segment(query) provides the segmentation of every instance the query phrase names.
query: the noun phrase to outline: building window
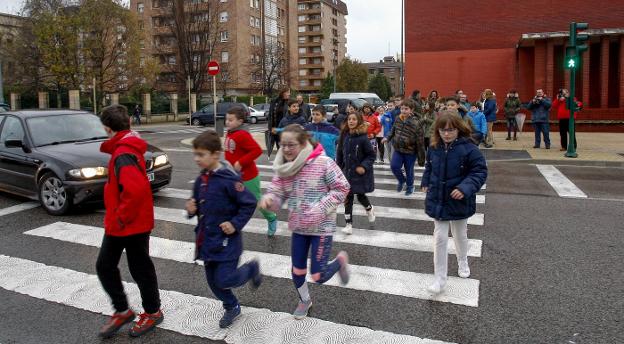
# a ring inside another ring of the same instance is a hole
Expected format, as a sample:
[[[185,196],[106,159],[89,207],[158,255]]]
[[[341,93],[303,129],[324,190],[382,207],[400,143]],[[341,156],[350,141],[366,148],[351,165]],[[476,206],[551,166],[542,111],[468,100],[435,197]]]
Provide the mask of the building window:
[[[228,31],[221,31],[220,34],[220,41],[223,42],[227,42],[229,38],[229,36]]]
[[[316,86],[321,86],[321,80],[314,80],[314,81],[313,85]]]
[[[307,5],[305,4],[299,4],[298,6],[298,10],[302,11],[307,10]]]
[[[194,34],[192,37],[193,43],[197,44],[200,43],[200,35],[198,34]]]
[[[308,72],[308,70],[306,69],[300,69],[299,72],[299,76],[306,76]]]
[[[176,65],[176,56],[174,55],[170,55],[169,57],[168,55],[167,63],[170,65]]]
[[[279,27],[278,30],[278,35],[284,36],[285,35],[285,31],[283,27]]]
[[[307,50],[304,46],[303,48],[299,48],[298,51],[300,54],[304,54],[308,51]]]
[[[298,41],[301,45],[302,44],[306,43],[306,38],[305,36],[302,36],[298,37]]]
[[[227,22],[228,20],[228,12],[221,12],[219,17],[219,21],[222,22]]]
[[[300,15],[299,17],[298,15],[298,20],[299,22],[306,21],[306,16],[304,15]]]
[[[159,8],[160,6],[160,0],[152,0],[152,8]]]
[[[255,18],[255,26],[258,28],[262,27],[261,26],[261,22],[260,18]]]
[[[144,29],[144,20],[143,22],[142,20],[138,22],[138,25],[139,29]]]
[[[138,3],[137,6],[137,12],[139,13],[143,13],[144,11],[144,4],[142,3]]]
[[[299,85],[303,87],[305,87],[309,85],[309,81],[307,80],[300,80]]]
[[[299,26],[298,28],[298,32],[299,32],[301,33],[306,31],[305,28],[305,26]]]
[[[145,49],[145,43],[143,39],[142,38],[139,42],[140,49]]]
[[[300,58],[299,60],[299,64],[302,65],[308,64],[307,63],[307,59],[305,58]]]
[[[252,16],[250,16],[250,26],[253,27],[254,27],[255,23],[255,18]]]
[[[229,62],[229,52],[225,51],[222,51],[221,54],[221,61],[222,63],[226,63]]]

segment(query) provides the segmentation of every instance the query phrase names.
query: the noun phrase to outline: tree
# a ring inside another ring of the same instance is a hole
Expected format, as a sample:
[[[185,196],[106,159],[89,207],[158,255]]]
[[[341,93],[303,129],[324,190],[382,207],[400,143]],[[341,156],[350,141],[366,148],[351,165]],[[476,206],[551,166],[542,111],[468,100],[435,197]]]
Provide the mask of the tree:
[[[333,76],[329,73],[327,73],[327,77],[323,80],[322,85],[320,91],[320,99],[328,99],[331,93],[333,92],[334,88],[334,84],[335,80]]]
[[[387,101],[392,95],[392,91],[391,86],[387,78],[384,74],[379,73],[375,73],[375,75],[369,80],[368,87],[368,91],[377,94],[382,100]]]
[[[275,39],[270,39],[264,43],[264,47],[260,46],[252,49],[250,65],[250,73],[256,85],[256,90],[271,98],[276,91],[286,86],[286,82],[290,77],[290,72],[288,62],[288,53],[284,45],[279,42]]]
[[[368,71],[361,62],[356,59],[353,60],[347,57],[339,64],[336,70],[336,77],[337,81],[336,86],[337,91],[342,92],[360,92],[365,91],[368,87]]]

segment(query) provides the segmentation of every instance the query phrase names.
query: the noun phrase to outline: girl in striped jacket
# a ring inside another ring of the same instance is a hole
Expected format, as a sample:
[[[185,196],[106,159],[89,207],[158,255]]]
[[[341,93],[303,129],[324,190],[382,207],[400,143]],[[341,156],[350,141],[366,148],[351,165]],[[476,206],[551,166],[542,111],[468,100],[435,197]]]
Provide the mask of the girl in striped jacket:
[[[334,161],[325,155],[322,145],[312,146],[309,135],[302,126],[295,124],[286,127],[282,132],[280,140],[280,147],[274,162],[275,177],[259,204],[261,208],[276,211],[280,209],[283,203],[287,204],[289,212],[288,221],[289,230],[292,231],[292,277],[299,296],[299,303],[294,313],[295,319],[303,319],[307,314],[312,304],[306,282],[308,255],[311,260],[311,277],[317,283],[325,283],[338,271],[342,284],[347,284],[349,279],[348,256],[344,251],[339,252],[335,259],[328,262],[331,251],[333,233],[336,229],[336,208],[343,203],[350,188],[348,181]]]

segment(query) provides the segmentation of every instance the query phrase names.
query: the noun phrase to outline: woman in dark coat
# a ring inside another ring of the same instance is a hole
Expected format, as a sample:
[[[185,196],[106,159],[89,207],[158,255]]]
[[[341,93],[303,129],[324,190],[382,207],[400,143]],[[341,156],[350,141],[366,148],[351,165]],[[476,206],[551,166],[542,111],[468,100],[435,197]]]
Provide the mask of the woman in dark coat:
[[[365,207],[369,222],[375,222],[375,217],[373,207],[365,194],[374,191],[374,181],[373,166],[376,155],[367,136],[368,124],[359,112],[355,112],[348,115],[346,122],[342,129],[338,148],[336,161],[339,167],[341,168],[351,187],[350,191],[345,202],[345,217],[346,225],[343,230],[343,234],[352,234],[352,215],[354,196],[357,196],[359,202]]]
[[[273,130],[279,127],[279,124],[282,119],[288,112],[288,103],[290,99],[290,88],[286,88],[281,90],[276,98],[271,102],[269,110],[268,123],[268,130],[273,134],[273,140],[276,144],[279,148],[279,135]]]
[[[477,146],[473,144],[470,138],[471,130],[461,118],[451,111],[443,111],[435,122],[431,140],[431,146],[427,152],[426,162],[421,184],[422,191],[426,192],[425,209],[426,213],[434,219],[434,283],[429,287],[429,291],[435,294],[442,292],[446,284],[448,251],[447,253],[448,233],[450,227],[455,244],[458,266],[458,275],[463,278],[468,278],[470,274],[467,258],[468,245],[467,230],[468,218],[476,213],[476,195],[486,181],[487,175],[487,166],[484,158]]]

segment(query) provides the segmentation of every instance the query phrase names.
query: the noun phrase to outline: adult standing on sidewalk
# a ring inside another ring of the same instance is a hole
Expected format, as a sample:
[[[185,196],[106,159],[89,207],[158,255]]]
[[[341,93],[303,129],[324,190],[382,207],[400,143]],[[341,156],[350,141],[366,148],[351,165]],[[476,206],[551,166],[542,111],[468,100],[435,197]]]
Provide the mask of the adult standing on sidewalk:
[[[111,337],[124,325],[134,320],[135,314],[129,307],[118,266],[122,253],[126,251],[129,270],[140,291],[144,312],[139,316],[139,320],[130,330],[129,334],[135,338],[151,330],[163,321],[156,272],[149,254],[149,246],[150,234],[154,226],[153,200],[150,184],[147,178],[144,157],[148,144],[135,132],[130,130],[130,119],[125,106],[113,105],[103,109],[100,119],[110,139],[102,143],[100,151],[111,155],[108,167],[109,177],[104,189],[104,198],[106,213],[104,221],[105,233],[96,264],[97,275],[104,289],[112,300],[115,311],[99,332],[100,336],[106,338]]]
[[[567,149],[569,129],[570,111],[567,107],[567,103],[569,96],[569,91],[566,89],[560,89],[557,97],[552,104],[552,108],[556,111],[559,124],[560,139],[561,145],[560,151],[566,151]],[[576,104],[577,109],[583,106],[575,97],[574,101]],[[577,141],[574,133],[574,148],[577,149]],[[574,114],[576,121],[576,111]]]
[[[541,136],[543,135],[545,146],[546,149],[550,149],[551,143],[549,135],[550,130],[549,123],[550,110],[552,103],[551,99],[547,97],[542,89],[536,90],[536,95],[528,104],[528,108],[532,113],[532,121],[535,132],[535,143],[533,148],[540,148],[541,140]]]
[[[519,112],[521,108],[521,102],[518,95],[517,91],[512,89],[508,92],[507,97],[504,104],[504,108],[505,116],[507,123],[507,136],[506,140],[511,140],[511,132],[513,129],[513,141],[517,140],[518,125],[516,121],[516,116]]]
[[[268,129],[271,133],[273,128],[278,128],[279,124],[282,119],[288,112],[288,104],[290,97],[290,88],[284,88],[279,92],[278,96],[271,102],[269,110],[268,125]],[[279,148],[279,134],[273,134],[273,140]]]
[[[483,112],[486,118],[487,124],[487,133],[485,145],[486,148],[490,148],[494,145],[493,129],[493,125],[496,119],[497,106],[493,91],[490,89],[485,89],[484,92],[485,99],[483,107]]]
[[[299,114],[305,118],[307,124],[311,121],[311,110],[308,104],[304,103],[304,99],[302,94],[297,94],[296,98],[297,102],[299,105]]]

